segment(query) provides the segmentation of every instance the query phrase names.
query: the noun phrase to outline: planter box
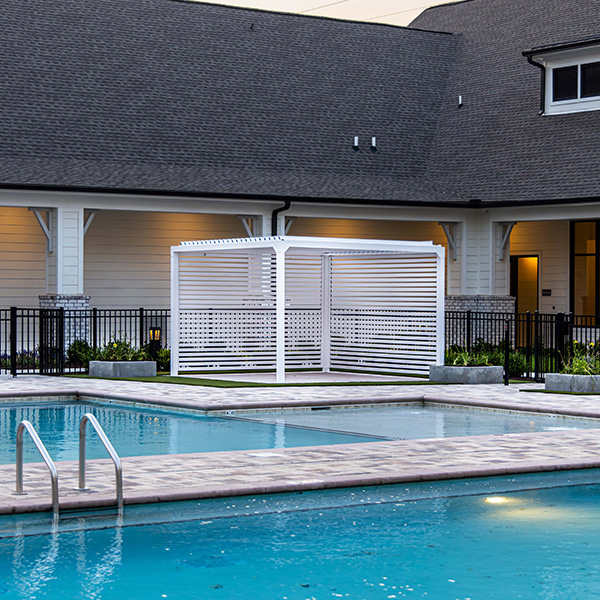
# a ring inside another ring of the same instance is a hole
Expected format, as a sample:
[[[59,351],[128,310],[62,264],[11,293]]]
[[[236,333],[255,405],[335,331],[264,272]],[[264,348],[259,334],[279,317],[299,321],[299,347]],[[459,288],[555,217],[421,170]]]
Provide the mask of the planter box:
[[[134,377],[151,377],[157,375],[156,361],[89,361],[89,375],[93,377],[111,378]]]
[[[504,369],[500,366],[471,366],[467,367],[459,366],[430,366],[429,381],[435,382],[448,383],[483,384],[492,384],[503,383],[503,377]]]
[[[545,379],[545,391],[573,392],[578,393],[600,393],[600,375],[581,375],[559,374],[546,374]]]

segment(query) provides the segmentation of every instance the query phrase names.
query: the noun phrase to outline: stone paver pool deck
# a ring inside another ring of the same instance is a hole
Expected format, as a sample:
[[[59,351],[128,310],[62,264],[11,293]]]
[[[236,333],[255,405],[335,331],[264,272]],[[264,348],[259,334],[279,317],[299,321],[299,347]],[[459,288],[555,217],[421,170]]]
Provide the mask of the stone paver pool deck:
[[[330,446],[123,458],[125,504],[237,495],[291,491],[556,470],[600,467],[600,429],[402,441],[386,441]],[[600,418],[600,396],[573,396],[531,393],[521,390],[541,390],[541,384],[465,386],[408,385],[320,387],[250,388],[215,388],[98,380],[24,376],[13,379],[0,377],[0,401],[34,399],[43,396],[85,399],[109,398],[129,402],[194,409],[208,412],[260,408],[406,402],[436,402],[594,417]],[[114,505],[114,467],[108,460],[90,460],[86,479],[91,491],[77,492],[77,463],[72,461],[58,462],[61,509]],[[49,476],[44,463],[25,464],[24,483],[28,496],[15,496],[15,465],[0,466],[0,514],[51,510]]]

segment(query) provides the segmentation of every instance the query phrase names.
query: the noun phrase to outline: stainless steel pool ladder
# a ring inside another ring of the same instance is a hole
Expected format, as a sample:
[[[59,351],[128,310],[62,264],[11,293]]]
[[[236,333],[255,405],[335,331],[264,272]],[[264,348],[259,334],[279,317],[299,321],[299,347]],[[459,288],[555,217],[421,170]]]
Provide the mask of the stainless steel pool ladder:
[[[53,515],[55,520],[58,519],[59,509],[58,474],[54,463],[50,457],[44,445],[40,439],[32,424],[27,420],[23,420],[19,425],[17,429],[16,452],[16,490],[15,495],[25,495],[28,493],[23,491],[23,435],[25,430],[27,430],[41,455],[50,472],[51,479]]]
[[[86,426],[89,421],[96,431],[102,443],[108,452],[115,466],[117,503],[119,511],[123,509],[123,494],[122,467],[120,459],[102,428],[93,414],[87,413],[81,418],[79,433],[79,490],[82,491],[87,489],[85,485],[86,447]]]

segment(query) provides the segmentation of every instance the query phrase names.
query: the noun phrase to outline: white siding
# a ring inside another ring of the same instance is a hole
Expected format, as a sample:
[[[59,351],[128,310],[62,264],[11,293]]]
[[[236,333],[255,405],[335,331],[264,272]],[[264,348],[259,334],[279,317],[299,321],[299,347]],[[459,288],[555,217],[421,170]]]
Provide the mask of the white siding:
[[[39,303],[38,296],[45,293],[45,269],[46,239],[33,213],[24,208],[18,208],[0,207],[0,308],[6,308],[11,306],[28,307],[37,307]]]
[[[416,221],[373,220],[308,218],[295,218],[288,234],[297,236],[334,237],[349,238],[417,241],[431,241],[435,244],[444,246],[448,257],[447,239],[442,229],[436,222]],[[458,259],[453,265],[446,277],[449,293],[460,293],[460,233],[459,242]]]
[[[170,304],[170,247],[186,240],[215,239],[234,237],[247,237],[241,222],[236,216],[137,212],[123,211],[99,211],[85,236],[85,281],[84,292],[91,296],[91,306],[102,308],[168,308]]]
[[[560,221],[521,222],[516,225],[511,236],[510,249],[511,255],[539,255],[539,265],[540,279],[539,283],[540,295],[539,311],[549,313],[568,311],[569,249],[568,239],[569,231],[569,221],[564,220]],[[541,289],[551,289],[553,294],[549,297],[541,297]]]

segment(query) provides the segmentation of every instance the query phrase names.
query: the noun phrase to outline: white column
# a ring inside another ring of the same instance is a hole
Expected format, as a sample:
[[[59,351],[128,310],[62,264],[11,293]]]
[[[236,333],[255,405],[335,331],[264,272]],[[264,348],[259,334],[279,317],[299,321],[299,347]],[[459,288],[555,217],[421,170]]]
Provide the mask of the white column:
[[[54,247],[54,257],[49,261],[50,275],[49,280],[54,283],[56,294],[66,294],[70,295],[83,294],[84,284],[84,211],[82,207],[68,208],[60,207],[54,210],[55,224],[54,231],[56,237]]]
[[[321,364],[323,372],[329,372],[331,367],[331,292],[332,262],[330,254],[322,257],[322,304],[321,309],[322,313],[321,348]]]
[[[178,375],[179,369],[179,332],[180,328],[179,307],[179,262],[180,254],[171,247],[171,325],[170,329],[171,367],[170,375],[174,376]]]
[[[285,383],[285,280],[285,250],[276,250],[276,383]]]
[[[440,248],[436,261],[437,273],[436,304],[436,336],[437,340],[436,353],[436,365],[443,365],[445,358],[445,296],[444,291],[445,287],[444,276],[444,272],[445,252],[444,248]]]

